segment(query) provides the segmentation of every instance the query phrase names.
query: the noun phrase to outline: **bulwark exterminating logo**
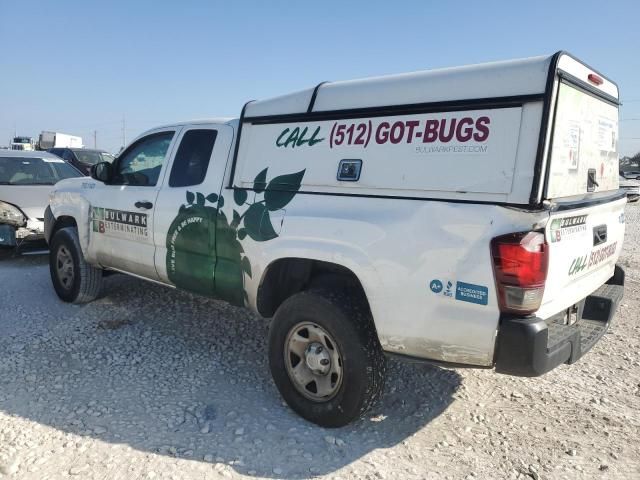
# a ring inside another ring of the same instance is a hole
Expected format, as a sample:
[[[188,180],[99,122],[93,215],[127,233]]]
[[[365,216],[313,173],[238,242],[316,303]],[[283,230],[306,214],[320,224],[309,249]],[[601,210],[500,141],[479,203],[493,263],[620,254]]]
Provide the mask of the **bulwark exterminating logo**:
[[[92,207],[92,228],[94,232],[116,237],[134,240],[148,240],[147,214],[142,213],[123,211],[97,207]]]
[[[562,240],[562,238],[580,234],[587,231],[586,220],[588,215],[581,215],[577,216],[566,217],[552,220],[550,228],[551,240],[554,243]]]

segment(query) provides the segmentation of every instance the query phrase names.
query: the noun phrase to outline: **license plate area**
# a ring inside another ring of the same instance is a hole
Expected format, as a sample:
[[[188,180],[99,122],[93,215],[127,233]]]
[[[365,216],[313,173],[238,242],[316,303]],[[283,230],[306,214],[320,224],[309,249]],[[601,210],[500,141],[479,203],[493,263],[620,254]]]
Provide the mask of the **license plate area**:
[[[582,318],[584,309],[585,301],[583,300],[578,303],[573,305],[567,309],[565,311],[561,321],[557,323],[559,323],[566,326],[570,326],[574,325]]]

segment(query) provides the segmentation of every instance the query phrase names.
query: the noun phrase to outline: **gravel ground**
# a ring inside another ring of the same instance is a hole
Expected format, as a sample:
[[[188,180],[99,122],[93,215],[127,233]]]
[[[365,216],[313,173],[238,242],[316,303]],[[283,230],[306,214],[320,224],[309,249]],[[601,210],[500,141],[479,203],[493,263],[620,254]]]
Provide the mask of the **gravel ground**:
[[[623,257],[628,279],[625,299],[609,332],[577,365],[560,367],[541,378],[527,379],[502,376],[486,370],[456,370],[391,362],[385,396],[366,419],[339,430],[326,430],[303,421],[284,405],[270,378],[265,351],[266,322],[240,309],[120,275],[108,277],[104,297],[89,305],[73,306],[60,302],[51,288],[45,255],[0,260],[0,478],[39,479],[115,479],[304,478],[308,477],[428,479],[489,478],[640,478],[640,298],[640,206],[627,207],[627,235]]]

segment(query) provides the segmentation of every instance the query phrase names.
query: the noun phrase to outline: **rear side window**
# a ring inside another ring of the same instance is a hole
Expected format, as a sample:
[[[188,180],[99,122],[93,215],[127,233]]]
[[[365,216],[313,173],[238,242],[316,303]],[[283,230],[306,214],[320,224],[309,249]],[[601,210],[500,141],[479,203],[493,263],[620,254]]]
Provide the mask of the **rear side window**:
[[[217,131],[208,129],[194,129],[186,132],[183,137],[174,160],[170,176],[169,183],[169,187],[183,187],[197,185],[204,181],[217,135]]]

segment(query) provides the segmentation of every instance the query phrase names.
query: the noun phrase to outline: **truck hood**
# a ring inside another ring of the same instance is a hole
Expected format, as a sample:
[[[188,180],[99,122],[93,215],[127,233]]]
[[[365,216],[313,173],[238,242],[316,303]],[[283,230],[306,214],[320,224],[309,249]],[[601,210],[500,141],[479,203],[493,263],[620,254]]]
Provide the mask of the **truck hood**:
[[[11,204],[21,209],[26,216],[32,219],[40,218],[44,218],[44,212],[49,202],[49,196],[54,187],[51,185],[37,185],[33,186],[25,185],[0,185],[0,200]]]

